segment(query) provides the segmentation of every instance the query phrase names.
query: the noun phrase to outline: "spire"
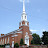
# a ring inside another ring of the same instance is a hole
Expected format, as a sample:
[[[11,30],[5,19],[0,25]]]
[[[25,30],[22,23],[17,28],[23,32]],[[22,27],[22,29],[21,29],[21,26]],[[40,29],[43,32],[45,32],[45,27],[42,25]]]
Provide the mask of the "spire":
[[[23,0],[23,13],[25,13],[25,0]]]
[[[25,10],[25,0],[23,0],[23,12],[21,17],[21,21],[24,21],[22,20],[27,21],[27,16]]]

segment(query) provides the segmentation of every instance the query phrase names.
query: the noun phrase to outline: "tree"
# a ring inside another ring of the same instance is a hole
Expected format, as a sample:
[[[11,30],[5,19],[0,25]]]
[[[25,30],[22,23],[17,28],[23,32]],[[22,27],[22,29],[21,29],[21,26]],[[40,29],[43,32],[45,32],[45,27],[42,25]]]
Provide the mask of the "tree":
[[[35,41],[31,40],[31,44],[34,44],[34,42]]]
[[[11,45],[9,43],[5,45]]]
[[[23,39],[20,40],[20,45],[23,45],[24,43]]]
[[[14,47],[18,48],[20,46],[18,45],[20,44],[16,43],[15,42]]]
[[[43,41],[44,45],[47,45],[48,43],[48,32],[46,31],[44,31],[43,34],[42,39],[42,43]]]
[[[33,36],[33,41],[32,39],[31,44],[40,44],[41,42],[40,36],[37,34],[35,33],[31,36]]]

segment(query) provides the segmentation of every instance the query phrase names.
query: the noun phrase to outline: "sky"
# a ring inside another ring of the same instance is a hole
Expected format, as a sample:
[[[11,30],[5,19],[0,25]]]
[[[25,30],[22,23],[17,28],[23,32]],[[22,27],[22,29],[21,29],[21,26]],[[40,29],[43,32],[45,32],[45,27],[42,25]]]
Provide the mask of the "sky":
[[[48,31],[48,0],[25,0],[25,6],[28,22],[29,20],[29,29],[33,32],[31,33],[35,33],[41,36],[39,37],[42,37],[43,33],[43,31]],[[1,34],[6,34],[15,30],[19,29],[19,23],[21,20],[21,15],[23,11],[23,4],[22,0],[0,0],[0,34],[3,33]]]

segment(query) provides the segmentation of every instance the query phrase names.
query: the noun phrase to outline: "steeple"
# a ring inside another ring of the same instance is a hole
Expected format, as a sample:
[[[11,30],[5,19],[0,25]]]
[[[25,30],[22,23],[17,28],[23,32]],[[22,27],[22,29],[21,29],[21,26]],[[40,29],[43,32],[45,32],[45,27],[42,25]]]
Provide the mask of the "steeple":
[[[23,11],[21,19],[21,21],[27,21],[27,16],[25,10],[25,0],[23,0]]]
[[[21,26],[28,26],[29,28],[29,22],[27,20],[27,15],[25,11],[25,0],[23,0],[23,10],[21,18],[21,22],[19,24],[19,29],[23,27]]]
[[[23,0],[23,13],[25,13],[25,0]]]

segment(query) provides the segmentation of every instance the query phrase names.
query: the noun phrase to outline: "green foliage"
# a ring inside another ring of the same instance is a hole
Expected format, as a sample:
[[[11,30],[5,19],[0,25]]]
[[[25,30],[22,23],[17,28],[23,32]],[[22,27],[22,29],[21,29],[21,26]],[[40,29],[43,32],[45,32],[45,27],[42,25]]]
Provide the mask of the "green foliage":
[[[22,44],[25,45],[27,44]]]
[[[3,46],[1,45],[0,45],[1,48]]]
[[[37,34],[35,33],[31,36],[33,36],[33,41],[32,39],[31,44],[40,44],[41,42],[40,36]]]
[[[9,42],[8,44],[0,45],[0,47],[5,47],[6,45],[10,45]]]
[[[9,43],[8,44],[4,44],[4,48],[6,45],[11,45]]]
[[[23,45],[24,43],[23,39],[20,40],[20,45]]]
[[[4,45],[0,45],[0,47],[4,47]]]
[[[4,44],[4,48],[6,45],[7,44]]]
[[[16,43],[15,42],[14,47],[18,48],[20,46],[18,45],[20,44]]]
[[[46,45],[48,44],[48,32],[46,31],[44,31],[43,34],[42,38],[42,42]]]
[[[9,43],[5,45],[11,45]]]
[[[31,40],[31,44],[34,44],[34,42],[35,41]]]
[[[6,45],[10,45],[9,42],[8,44],[0,45],[0,47],[5,47]]]

